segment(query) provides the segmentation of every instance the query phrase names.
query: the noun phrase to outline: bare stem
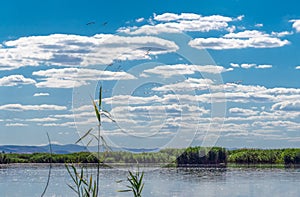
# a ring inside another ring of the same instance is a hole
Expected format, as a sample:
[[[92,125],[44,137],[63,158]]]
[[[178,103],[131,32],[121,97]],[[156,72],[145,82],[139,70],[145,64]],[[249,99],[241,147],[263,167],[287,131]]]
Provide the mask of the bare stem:
[[[97,181],[96,181],[97,183],[96,196],[98,196],[99,189],[100,175],[100,153],[101,137],[101,122],[99,122],[98,127],[98,138],[97,142],[98,140],[97,152],[97,156],[98,160],[97,165]]]

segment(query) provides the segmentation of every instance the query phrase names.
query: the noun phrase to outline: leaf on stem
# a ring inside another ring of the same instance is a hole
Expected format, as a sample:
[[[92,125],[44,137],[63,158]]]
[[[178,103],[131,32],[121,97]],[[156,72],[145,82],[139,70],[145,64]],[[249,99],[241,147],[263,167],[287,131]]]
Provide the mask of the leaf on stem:
[[[92,128],[88,130],[82,137],[78,139],[75,143],[76,144],[82,140],[87,136],[89,135],[89,133],[94,129]]]

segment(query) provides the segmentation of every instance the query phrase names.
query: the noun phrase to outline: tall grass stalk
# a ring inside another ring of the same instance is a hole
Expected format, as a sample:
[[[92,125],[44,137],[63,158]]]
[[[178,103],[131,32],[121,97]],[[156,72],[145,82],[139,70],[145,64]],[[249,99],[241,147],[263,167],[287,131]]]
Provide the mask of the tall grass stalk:
[[[142,196],[142,192],[144,187],[143,179],[144,175],[144,172],[141,172],[141,174],[138,167],[138,170],[136,172],[128,171],[129,175],[128,174],[127,181],[130,183],[126,187],[130,189],[120,190],[117,192],[132,192],[134,196],[135,197],[140,197]],[[117,182],[121,182],[123,181],[119,181]]]
[[[73,164],[71,166],[72,170],[71,172],[70,168],[66,165],[67,170],[73,181],[75,185],[75,187],[69,185],[69,186],[73,191],[77,193],[79,197],[91,196],[96,197],[99,195],[100,175],[100,167],[101,163],[100,156],[100,151],[101,143],[106,150],[110,150],[105,140],[101,134],[101,127],[102,125],[101,116],[105,116],[106,117],[112,121],[115,122],[115,121],[110,114],[110,113],[102,108],[102,86],[101,86],[99,91],[99,95],[98,106],[97,104],[91,96],[92,103],[95,113],[97,120],[97,133],[96,135],[92,133],[93,128],[89,129],[83,136],[76,141],[76,145],[78,143],[87,137],[90,136],[91,138],[87,144],[87,146],[95,139],[97,142],[97,169],[96,180],[93,180],[93,178],[91,174],[89,178],[85,176],[84,175],[83,167],[81,167],[81,171],[79,174]]]
[[[41,193],[41,197],[43,197],[45,194],[48,188],[50,181],[51,174],[52,164],[52,154],[53,154],[51,141],[48,133],[47,132],[48,144],[49,142],[50,155],[49,168],[47,180],[46,185],[42,194]]]

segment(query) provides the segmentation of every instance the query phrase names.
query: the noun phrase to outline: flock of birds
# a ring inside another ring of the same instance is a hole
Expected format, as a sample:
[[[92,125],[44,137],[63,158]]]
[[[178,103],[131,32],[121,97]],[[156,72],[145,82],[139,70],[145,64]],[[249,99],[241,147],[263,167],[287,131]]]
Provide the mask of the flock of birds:
[[[92,25],[96,25],[96,21],[89,21],[91,22],[87,22],[86,25],[88,26]],[[151,48],[150,48],[146,50],[144,55],[147,56],[150,54]],[[102,23],[101,26],[106,26],[108,23],[108,21],[106,21]],[[111,62],[111,63],[106,66],[109,66],[110,67],[114,65],[115,63],[116,62]],[[121,65],[119,65],[117,69],[115,69],[119,71],[121,67]],[[119,62],[121,62],[121,60],[116,61]]]
[[[114,61],[108,64],[107,66],[111,67],[112,66],[117,62],[120,63],[121,61],[122,60],[117,60],[115,63]],[[93,25],[97,24],[96,23],[95,21],[91,21],[85,24],[88,26]],[[149,48],[146,50],[144,55],[147,56],[150,54],[151,48]],[[239,81],[229,82],[230,83],[237,84],[241,84],[242,82],[240,79]],[[106,21],[102,23],[101,26],[106,26],[108,23],[108,21]],[[118,65],[117,69],[116,67],[116,71],[120,71],[121,67],[121,65]],[[147,94],[146,92],[143,94]]]
[[[97,23],[95,21],[91,21],[85,24],[88,26],[91,25],[95,25]],[[105,26],[109,23],[107,21],[103,23],[102,22],[102,26]]]
[[[118,60],[114,61],[108,64],[107,66],[111,67],[116,63],[121,63],[121,60]],[[89,22],[88,22],[84,25],[89,26],[96,25],[96,21],[91,21]],[[147,58],[148,55],[149,57],[150,51],[153,49],[149,48],[147,50],[146,49],[144,54]],[[121,67],[121,64],[119,64],[117,68],[116,67],[115,71],[120,71]],[[106,26],[108,25],[108,21],[106,21],[102,23],[101,26]],[[144,92],[144,94],[148,94],[148,92]],[[105,92],[109,90],[104,90]]]

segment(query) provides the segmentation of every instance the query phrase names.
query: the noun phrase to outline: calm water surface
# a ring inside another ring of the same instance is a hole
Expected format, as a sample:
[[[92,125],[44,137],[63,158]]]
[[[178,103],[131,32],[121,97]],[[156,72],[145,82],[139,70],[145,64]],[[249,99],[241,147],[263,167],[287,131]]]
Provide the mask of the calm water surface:
[[[207,168],[185,169],[157,169],[145,168],[145,187],[143,193],[145,197],[155,196],[160,197],[180,196],[184,197],[213,196],[229,197],[236,196],[244,197],[249,196],[253,197],[262,196],[268,197],[285,196],[289,196],[293,197],[300,196],[300,169],[244,168],[231,168],[223,169]],[[40,196],[46,183],[49,168],[45,165],[13,165],[6,167],[0,167],[0,197],[11,197],[20,196],[29,197]],[[115,183],[121,179],[125,179],[127,175],[126,168],[122,169],[101,169],[101,196],[133,196],[129,193],[119,193],[115,191],[125,188],[126,183]],[[68,188],[67,183],[72,183],[64,166],[56,166],[52,168],[50,184],[45,196],[54,197],[63,196],[75,196],[73,192]],[[95,168],[89,168],[89,172],[95,172]]]

